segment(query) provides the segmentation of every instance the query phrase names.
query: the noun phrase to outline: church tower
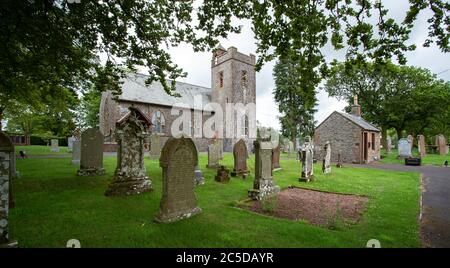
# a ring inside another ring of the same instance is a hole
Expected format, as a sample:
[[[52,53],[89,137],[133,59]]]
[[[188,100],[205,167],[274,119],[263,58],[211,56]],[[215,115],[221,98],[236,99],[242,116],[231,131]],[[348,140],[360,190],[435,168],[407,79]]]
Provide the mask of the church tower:
[[[256,104],[256,80],[255,69],[256,57],[252,54],[248,55],[238,52],[237,48],[233,47],[226,49],[220,45],[213,52],[211,66],[211,86],[212,90],[211,97],[212,102],[220,103],[224,112],[227,103],[241,103],[245,105],[252,103]],[[234,144],[238,139],[229,140],[225,139],[224,142],[224,151],[231,151]],[[252,148],[250,141],[247,148]],[[246,126],[248,134],[248,122]],[[224,128],[224,134],[227,132]]]

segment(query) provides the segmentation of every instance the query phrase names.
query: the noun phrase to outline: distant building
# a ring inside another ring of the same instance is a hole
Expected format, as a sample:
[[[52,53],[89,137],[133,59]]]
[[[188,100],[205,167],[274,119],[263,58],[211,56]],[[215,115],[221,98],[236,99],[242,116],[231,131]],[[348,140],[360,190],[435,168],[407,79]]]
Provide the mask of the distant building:
[[[100,109],[100,130],[105,136],[105,151],[115,151],[117,146],[114,135],[116,122],[128,112],[128,107],[135,106],[151,119],[153,126],[152,132],[160,135],[161,146],[172,136],[171,129],[172,123],[179,115],[171,115],[172,106],[177,103],[184,103],[194,108],[194,96],[202,96],[202,107],[208,103],[215,102],[225,107],[227,103],[241,103],[245,105],[249,103],[256,103],[256,92],[255,69],[256,58],[253,54],[248,55],[238,52],[235,47],[231,47],[226,50],[221,45],[213,51],[211,63],[211,88],[204,87],[176,81],[176,93],[180,94],[180,97],[174,97],[167,94],[164,90],[160,82],[154,82],[149,85],[145,85],[146,75],[138,74],[130,74],[123,80],[122,93],[115,101],[111,92],[107,91],[102,94]],[[194,140],[199,151],[205,151],[211,139],[203,138],[196,138]],[[223,151],[232,151],[233,145],[239,139],[223,139]],[[252,148],[252,140],[245,138],[249,133],[247,117],[243,127],[244,138],[250,151]],[[194,133],[194,125],[192,118],[191,123],[192,133]],[[206,115],[202,119],[204,123],[210,116]],[[191,64],[204,64],[206,63],[194,62]]]
[[[331,161],[337,162],[338,158],[338,153],[340,152],[342,162],[364,164],[380,159],[380,129],[365,120],[361,117],[361,107],[358,103],[356,95],[355,98],[351,114],[344,113],[335,111],[315,128],[314,140],[316,148],[317,159],[322,159],[325,152],[323,148],[327,140],[331,142]]]

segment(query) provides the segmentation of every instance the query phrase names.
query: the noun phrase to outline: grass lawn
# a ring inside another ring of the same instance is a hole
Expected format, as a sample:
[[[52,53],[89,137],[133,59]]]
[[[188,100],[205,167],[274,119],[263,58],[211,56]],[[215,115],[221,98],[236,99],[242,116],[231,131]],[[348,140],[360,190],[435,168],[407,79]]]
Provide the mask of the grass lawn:
[[[21,150],[26,152],[27,155],[44,155],[63,154],[67,154],[68,152],[68,147],[63,147],[59,146],[59,152],[52,152],[51,150],[51,146],[31,145],[29,146],[15,146],[16,154],[18,155]]]
[[[333,168],[332,174],[322,175],[319,166],[315,166],[316,181],[307,184],[298,182],[301,167],[295,159],[281,159],[281,165],[283,169],[274,173],[275,181],[283,188],[293,185],[328,191],[366,195],[370,198],[360,223],[334,230],[313,226],[301,221],[292,221],[264,216],[235,208],[236,201],[245,199],[253,183],[254,156],[248,161],[252,173],[247,180],[232,178],[229,184],[221,184],[214,181],[215,170],[205,169],[207,161],[206,154],[200,154],[200,162],[207,184],[196,188],[198,203],[203,212],[192,218],[169,224],[157,224],[152,221],[158,211],[162,190],[161,170],[156,160],[146,159],[147,171],[153,182],[155,191],[135,196],[119,198],[104,197],[104,192],[113,175],[116,162],[116,157],[105,157],[106,176],[96,177],[75,177],[77,167],[70,165],[70,158],[32,159],[17,160],[17,167],[21,175],[13,184],[16,207],[10,211],[10,238],[19,240],[19,247],[65,247],[67,241],[74,238],[80,240],[82,247],[364,247],[369,239],[379,239],[382,247],[420,247],[418,218],[419,210],[419,174],[355,168]],[[222,163],[232,168],[232,154],[226,154]]]
[[[445,160],[449,160],[450,163],[450,154],[445,155],[433,154],[427,154],[426,156],[422,158],[422,165],[431,165],[442,166]],[[386,154],[385,150],[383,148],[381,152],[381,154],[385,157],[379,161],[382,163],[395,164],[404,164],[404,159],[397,159],[398,154],[396,149],[392,149],[390,154]],[[419,154],[417,149],[413,149],[412,154],[418,158]]]

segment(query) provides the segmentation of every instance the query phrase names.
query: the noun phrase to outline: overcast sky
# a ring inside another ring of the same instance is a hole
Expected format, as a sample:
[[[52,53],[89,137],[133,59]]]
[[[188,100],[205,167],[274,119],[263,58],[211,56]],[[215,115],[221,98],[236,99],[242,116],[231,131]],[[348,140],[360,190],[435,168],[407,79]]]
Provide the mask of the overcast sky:
[[[447,81],[450,80],[450,58],[449,54],[442,53],[435,45],[427,49],[422,46],[423,42],[426,38],[428,25],[426,21],[430,13],[425,12],[419,16],[414,29],[411,34],[410,43],[417,44],[417,49],[413,52],[407,53],[408,64],[429,69],[435,74],[442,73],[437,76]],[[182,45],[175,48],[170,51],[174,61],[188,73],[188,76],[179,80],[184,82],[207,87],[211,87],[211,73],[210,68],[211,52],[194,53],[191,47],[187,45]],[[261,71],[257,72],[256,77],[256,93],[257,119],[263,126],[279,128],[279,123],[277,117],[279,115],[277,106],[272,95],[274,84],[272,73],[274,62],[265,63]],[[241,34],[232,34],[226,39],[221,39],[221,44],[226,48],[233,46],[237,48],[240,52],[247,54],[251,53],[256,54],[256,47],[254,35],[251,29],[251,24],[247,21],[240,21],[239,24],[244,26]],[[327,92],[318,91],[318,111],[315,115],[315,119],[320,123],[324,119],[331,113],[336,110],[340,111],[346,106],[345,102],[337,100],[328,96]],[[388,15],[399,21],[402,20],[408,7],[408,0],[384,0],[383,3],[390,11]],[[325,54],[328,61],[334,58],[343,59],[344,52],[337,52],[330,49],[324,49],[323,53]]]

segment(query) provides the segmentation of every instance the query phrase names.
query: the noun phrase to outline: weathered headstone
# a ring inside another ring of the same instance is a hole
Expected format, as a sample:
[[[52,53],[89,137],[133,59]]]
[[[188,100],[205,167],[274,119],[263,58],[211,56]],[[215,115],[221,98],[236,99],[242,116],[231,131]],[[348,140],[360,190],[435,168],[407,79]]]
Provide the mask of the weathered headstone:
[[[426,156],[426,150],[425,139],[424,135],[418,135],[417,140],[418,138],[418,149],[420,157],[422,157]]]
[[[118,144],[117,159],[117,165],[113,181],[109,186],[105,194],[108,196],[124,196],[138,194],[152,190],[152,185],[150,179],[148,178],[144,162],[144,146],[145,140],[150,134],[151,120],[144,115],[140,110],[134,107],[130,107],[128,113],[116,123],[115,136]]]
[[[81,142],[82,141],[77,140],[73,141],[72,152],[72,165],[80,165],[81,151]]]
[[[220,167],[217,171],[217,175],[215,177],[215,181],[223,183],[228,183],[230,179],[229,174],[229,170],[224,166],[220,166]]]
[[[68,138],[68,152],[72,152],[73,150],[73,142],[76,141],[76,138],[72,136]]]
[[[231,174],[232,177],[236,176],[241,175],[244,177],[248,176],[249,171],[247,165],[247,160],[248,154],[247,147],[244,140],[240,139],[234,146],[233,150],[234,164],[234,168]]]
[[[436,136],[436,142],[437,150],[439,155],[446,155],[448,152],[448,147],[446,143],[446,139],[445,139],[444,135],[440,134]]]
[[[408,135],[406,139],[407,139],[411,146],[411,151],[414,146],[414,139],[412,135]]]
[[[179,138],[175,138],[171,137],[165,144],[162,150],[160,160],[160,165],[162,169],[163,179],[163,193],[160,205],[160,213],[156,216],[155,221],[165,223],[179,220],[190,217],[201,212],[201,210],[197,205],[197,201],[194,190],[194,182],[193,180],[195,167],[198,163],[198,154],[194,143],[192,139],[183,137]]]
[[[57,139],[51,139],[51,152],[59,152],[59,140]]]
[[[208,162],[207,167],[210,168],[216,168],[220,167],[220,166],[219,162],[221,158],[220,151],[219,143],[216,139],[213,143],[208,145],[207,156],[208,154]]]
[[[194,181],[196,186],[203,185],[205,184],[205,180],[201,170],[197,164],[195,167],[195,172],[194,170],[195,176]]]
[[[248,191],[248,195],[251,199],[256,200],[261,200],[269,196],[277,194],[280,190],[280,187],[276,185],[273,179],[272,160],[272,154],[273,144],[270,140],[270,134],[268,138],[259,134],[258,137],[254,142],[255,154],[255,173],[254,184],[253,189]]]
[[[82,133],[81,138],[81,151],[80,168],[77,173],[78,176],[89,176],[102,175],[106,172],[103,167],[103,145],[104,137],[101,132],[97,129],[93,128],[89,128]]]
[[[306,182],[308,182],[314,179],[313,172],[313,166],[314,150],[314,146],[311,140],[310,136],[306,136],[303,144],[301,149],[302,151],[302,157],[301,161],[302,163],[302,167],[301,178],[299,178],[299,181]]]
[[[407,158],[412,156],[411,149],[412,147],[410,143],[407,139],[403,138],[398,140],[398,146],[397,144],[398,152],[398,158]]]
[[[280,147],[279,145],[272,149],[272,168],[274,171],[281,170],[280,161]]]
[[[343,165],[341,159],[341,150],[339,150],[338,153],[338,160],[336,166],[336,167],[340,168],[344,166]]]
[[[217,140],[219,149],[220,156],[220,160],[223,160],[223,148],[224,146],[223,139],[219,139]]]
[[[150,135],[150,158],[153,159],[158,159],[160,156],[161,151],[160,136],[160,135],[155,133]]]
[[[11,201],[10,192],[11,180],[12,176],[15,172],[13,169],[12,161],[14,161],[15,154],[14,151],[14,146],[12,142],[8,136],[2,132],[0,132],[0,247],[14,247],[14,244],[11,244],[9,237],[9,225],[8,221],[9,217],[10,199]]]
[[[295,152],[294,143],[291,141],[289,141],[288,146],[288,157],[293,157],[293,155]]]
[[[325,174],[331,173],[331,146],[329,141],[327,141],[324,146],[325,155],[324,156],[322,170],[324,174]]]
[[[390,136],[387,136],[386,141],[387,139],[386,145],[387,143],[387,146],[385,150],[387,154],[391,153],[392,145],[392,140]]]

